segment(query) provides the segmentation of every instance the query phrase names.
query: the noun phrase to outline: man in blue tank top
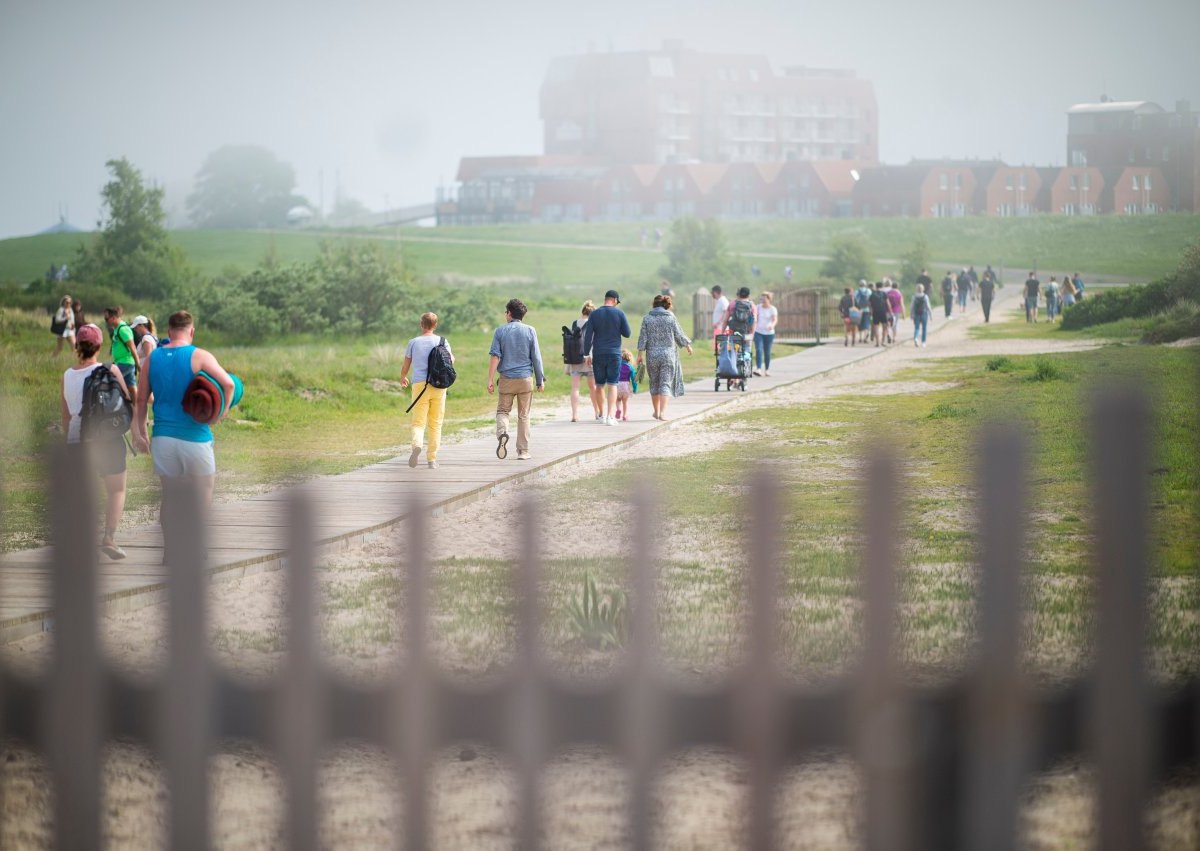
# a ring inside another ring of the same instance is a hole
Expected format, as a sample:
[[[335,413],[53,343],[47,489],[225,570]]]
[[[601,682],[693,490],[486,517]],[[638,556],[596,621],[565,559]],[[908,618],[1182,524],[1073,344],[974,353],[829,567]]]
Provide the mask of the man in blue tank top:
[[[198,485],[204,506],[211,504],[216,472],[212,430],[208,424],[199,423],[183,410],[185,390],[200,371],[205,371],[221,386],[225,403],[220,415],[223,419],[234,396],[234,382],[211,353],[193,345],[194,320],[188,311],[177,311],[168,320],[169,343],[154,350],[145,362],[142,380],[138,388],[134,419],[132,427],[136,449],[151,454],[155,472],[166,486],[169,480],[192,480]],[[151,404],[155,415],[153,440],[147,435],[147,414]]]

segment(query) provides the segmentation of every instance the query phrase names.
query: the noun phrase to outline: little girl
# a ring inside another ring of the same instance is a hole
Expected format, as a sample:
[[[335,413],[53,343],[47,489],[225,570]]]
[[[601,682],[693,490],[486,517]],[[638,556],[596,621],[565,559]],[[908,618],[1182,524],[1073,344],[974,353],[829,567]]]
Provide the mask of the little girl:
[[[633,391],[633,378],[632,353],[628,350],[621,350],[621,362],[617,388],[616,419],[628,421],[628,412],[629,404]]]

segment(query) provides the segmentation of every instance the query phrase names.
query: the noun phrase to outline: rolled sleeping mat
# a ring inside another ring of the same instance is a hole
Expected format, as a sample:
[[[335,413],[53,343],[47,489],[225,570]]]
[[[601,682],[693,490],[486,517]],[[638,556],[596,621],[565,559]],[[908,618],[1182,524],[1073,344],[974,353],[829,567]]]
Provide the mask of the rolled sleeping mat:
[[[215,425],[225,405],[224,393],[219,383],[205,371],[200,371],[185,390],[183,401],[183,410],[200,424]],[[230,374],[234,386],[233,399],[230,408],[236,406],[241,400],[244,390],[243,382],[236,375]]]

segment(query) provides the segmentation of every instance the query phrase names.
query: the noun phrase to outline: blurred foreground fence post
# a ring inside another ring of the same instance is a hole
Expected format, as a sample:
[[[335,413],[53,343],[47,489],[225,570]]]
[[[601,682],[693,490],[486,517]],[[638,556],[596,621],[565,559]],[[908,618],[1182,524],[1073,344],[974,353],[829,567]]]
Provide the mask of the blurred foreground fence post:
[[[278,681],[261,687],[242,684],[213,665],[207,637],[204,508],[193,487],[164,490],[162,522],[169,569],[168,663],[158,683],[131,684],[102,658],[95,602],[98,570],[94,541],[78,529],[95,507],[77,472],[87,466],[85,445],[56,452],[51,473],[55,631],[53,661],[46,676],[34,679],[0,667],[0,732],[47,755],[55,805],[54,838],[59,849],[98,849],[102,834],[101,757],[105,743],[118,736],[152,747],[163,766],[169,795],[167,842],[175,850],[210,847],[208,760],[221,737],[238,737],[276,750],[285,779],[288,847],[308,849],[321,844],[318,775],[321,751],[351,737],[395,756],[404,847],[422,849],[434,842],[428,802],[434,755],[446,744],[470,739],[507,753],[516,773],[515,845],[535,850],[543,841],[541,775],[558,747],[594,743],[624,755],[629,771],[629,838],[635,850],[655,847],[655,774],[671,751],[692,746],[730,747],[747,763],[750,792],[745,846],[763,850],[787,840],[775,811],[779,779],[787,766],[832,750],[854,754],[865,782],[861,834],[868,849],[1009,851],[1019,843],[1020,795],[1031,773],[1067,758],[1091,757],[1099,782],[1098,832],[1102,849],[1144,848],[1144,819],[1152,787],[1171,771],[1200,763],[1200,679],[1172,688],[1152,686],[1146,664],[1148,575],[1147,519],[1148,407],[1141,395],[1124,390],[1101,397],[1093,411],[1097,628],[1095,668],[1089,675],[1052,691],[1035,691],[1020,670],[1026,448],[1013,427],[989,427],[983,436],[980,481],[978,648],[966,671],[935,687],[907,681],[900,623],[899,470],[892,457],[873,457],[865,486],[868,529],[862,576],[865,610],[863,662],[830,689],[783,683],[777,664],[784,555],[777,536],[788,524],[781,486],[763,470],[750,480],[749,637],[746,660],[733,675],[707,688],[684,687],[660,665],[657,613],[659,508],[644,483],[634,490],[631,617],[626,663],[609,680],[584,687],[564,681],[547,666],[541,647],[539,512],[532,499],[521,507],[520,556],[513,578],[517,640],[513,666],[492,685],[458,683],[440,675],[430,648],[430,574],[426,509],[415,503],[407,508],[405,581],[399,617],[404,621],[405,661],[378,689],[349,686],[328,671],[320,656],[312,507],[303,496],[289,504],[287,657]]]

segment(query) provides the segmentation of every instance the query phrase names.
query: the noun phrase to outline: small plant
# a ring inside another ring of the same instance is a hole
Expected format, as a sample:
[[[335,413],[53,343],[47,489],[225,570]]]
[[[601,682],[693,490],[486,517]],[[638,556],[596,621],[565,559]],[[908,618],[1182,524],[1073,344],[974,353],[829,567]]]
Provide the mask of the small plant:
[[[1013,361],[1007,356],[991,357],[985,364],[986,371],[999,372],[1008,372],[1012,370],[1014,366]]]
[[[619,589],[601,595],[597,590],[594,580],[585,572],[581,598],[572,598],[567,607],[568,620],[571,631],[588,647],[599,650],[618,649],[623,647],[628,635],[628,607],[626,594]]]
[[[1033,381],[1045,382],[1064,379],[1066,377],[1062,370],[1054,364],[1042,358],[1038,358],[1035,362],[1035,366],[1032,378]]]
[[[958,406],[947,403],[939,403],[933,407],[927,416],[927,419],[935,420],[967,417],[976,414],[976,408],[968,406]]]

